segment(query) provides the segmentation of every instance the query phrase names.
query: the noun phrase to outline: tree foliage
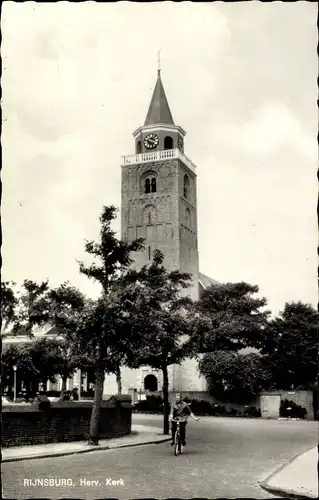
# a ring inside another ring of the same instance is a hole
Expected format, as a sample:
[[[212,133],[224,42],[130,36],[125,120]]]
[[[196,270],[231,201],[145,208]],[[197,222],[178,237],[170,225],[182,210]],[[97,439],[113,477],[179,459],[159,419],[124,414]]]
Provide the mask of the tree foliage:
[[[4,345],[1,353],[2,375],[1,379],[2,392],[7,389],[9,392],[13,392],[14,378],[14,372],[13,367],[17,366],[17,377],[22,380],[28,385],[38,380],[40,373],[34,366],[30,354],[28,344],[22,345]]]
[[[286,390],[292,388],[309,388],[314,385],[318,372],[318,315],[316,310],[312,306],[298,302],[286,303],[283,311],[276,318],[271,320],[264,331],[259,345],[260,351],[272,372],[273,381],[277,389],[281,389]]]
[[[318,314],[310,305],[299,303],[286,303],[284,310],[278,317],[269,320],[258,329],[255,338],[245,345],[252,345],[258,350],[258,354],[254,353],[246,354],[236,353],[235,349],[226,349],[228,341],[216,344],[217,350],[205,355],[200,364],[200,371],[208,381],[210,389],[214,395],[220,399],[243,400],[247,401],[262,389],[288,390],[294,388],[308,389],[314,387],[318,372]],[[242,342],[240,347],[245,347]],[[222,345],[223,350],[218,349]]]
[[[254,286],[244,282],[239,283],[231,283],[214,285],[203,291],[202,295],[196,306],[198,311],[202,314],[206,315],[210,319],[212,327],[210,332],[199,338],[199,343],[198,348],[200,352],[211,352],[216,350],[227,351],[238,351],[247,347],[257,347],[260,336],[266,324],[270,312],[264,309],[267,303],[266,298],[259,298],[257,295],[259,290],[258,286]]]
[[[25,280],[20,294],[15,304],[15,312],[13,328],[13,333],[20,334],[22,333],[34,338],[33,331],[35,326],[51,325],[53,328],[48,332],[55,337],[36,340],[23,349],[29,353],[29,360],[33,367],[30,373],[38,374],[38,379],[44,383],[48,380],[54,382],[56,375],[61,375],[62,379],[61,397],[65,391],[67,378],[73,375],[75,369],[79,366],[80,360],[74,352],[76,343],[76,330],[79,319],[86,305],[87,300],[82,293],[68,282],[64,283],[56,288],[51,288],[47,281],[38,284],[30,280]],[[30,377],[26,377],[29,384],[31,383]]]
[[[256,353],[239,353],[232,351],[217,351],[206,354],[200,361],[199,366],[200,372],[207,380],[210,392],[221,401],[230,401],[240,403],[248,403],[262,390],[269,387],[271,375],[264,364],[261,356]]]
[[[125,359],[133,369],[144,364],[157,369],[161,369],[172,364],[180,363],[186,357],[192,353],[188,349],[192,329],[189,320],[188,311],[192,304],[191,298],[179,296],[180,291],[190,286],[190,275],[176,271],[168,273],[163,264],[163,255],[159,250],[155,250],[153,260],[150,266],[144,266],[139,270],[130,270],[119,282],[116,289],[117,302],[122,305],[122,328],[131,334],[127,338],[132,348],[128,344],[128,348]]]
[[[195,355],[195,348],[194,337],[198,330],[200,322],[199,315],[194,315],[192,299],[180,293],[191,285],[191,278],[189,274],[177,271],[169,272],[165,269],[163,262],[163,254],[155,249],[153,260],[150,266],[144,266],[139,270],[129,270],[122,278],[114,289],[117,304],[121,304],[122,312],[121,320],[123,325],[118,324],[119,337],[123,338],[122,331],[127,344],[125,358],[125,363],[133,369],[145,365],[163,371],[164,422],[164,433],[168,433],[168,367],[173,364],[179,364],[185,359]]]
[[[12,334],[20,335],[24,334],[32,337],[32,330],[35,325],[38,324],[38,304],[42,302],[44,296],[48,293],[49,287],[48,281],[44,281],[39,284],[31,280],[25,279],[22,285],[22,290],[16,294],[15,312],[12,324]]]
[[[100,406],[102,398],[105,371],[112,370],[120,377],[120,368],[123,353],[119,347],[118,338],[115,327],[117,322],[115,314],[119,306],[114,307],[110,298],[110,289],[120,275],[132,262],[131,253],[142,249],[143,240],[139,239],[129,243],[121,241],[116,237],[116,233],[112,230],[111,225],[116,216],[117,211],[114,206],[106,207],[104,205],[100,219],[101,228],[99,242],[89,241],[85,242],[85,251],[94,258],[94,262],[88,266],[79,261],[80,272],[88,277],[100,283],[103,291],[101,298],[87,308],[79,323],[77,330],[79,341],[79,346],[85,346],[88,362],[95,367],[95,384],[94,401],[90,426],[90,440],[93,444],[98,442],[100,413]]]
[[[8,326],[14,322],[16,315],[16,309],[18,301],[16,294],[14,289],[15,283],[9,282],[1,282],[1,312],[2,330],[5,330]]]
[[[87,253],[93,256],[95,262],[89,266],[85,265],[83,262],[79,262],[80,272],[89,278],[93,279],[101,284],[104,293],[108,293],[109,286],[118,276],[121,271],[132,263],[131,253],[142,249],[143,245],[143,239],[137,239],[130,243],[123,242],[116,237],[116,233],[112,230],[111,225],[116,216],[117,210],[114,206],[104,206],[99,220],[101,225],[99,242],[90,241],[86,241],[85,245],[85,249]]]
[[[62,380],[61,393],[60,397],[63,398],[66,388],[67,380],[73,376],[76,369],[80,367],[81,363],[81,358],[78,356],[74,347],[76,339],[71,343],[71,337],[55,336],[52,338],[46,338],[40,339],[30,345],[30,354],[34,367],[41,372],[44,380],[56,381],[56,376],[59,375]]]
[[[104,206],[99,220],[101,225],[99,242],[85,241],[85,251],[94,258],[94,262],[88,266],[79,261],[80,272],[88,277],[100,283],[103,291],[102,296],[95,305],[88,309],[80,327],[81,337],[89,346],[87,363],[91,366],[104,366],[104,370],[109,373],[118,373],[122,360],[122,353],[117,349],[118,345],[115,329],[115,315],[116,307],[113,307],[109,297],[110,291],[119,276],[132,262],[131,253],[143,249],[143,239],[138,239],[130,243],[123,242],[116,237],[116,233],[112,230],[111,225],[117,214],[117,209],[113,206]],[[86,327],[88,334],[84,333]]]
[[[39,381],[45,384],[48,380],[51,382],[55,382],[56,380],[55,376],[58,374],[57,365],[55,354],[52,349],[51,341],[45,338],[41,338],[36,340],[33,342],[26,345],[25,349],[28,354],[30,360],[31,360],[34,372],[38,374]]]
[[[40,299],[35,302],[33,310],[33,315],[31,320],[33,324],[43,324],[48,323],[54,326],[55,337],[43,340],[43,345],[47,350],[47,354],[44,359],[47,367],[53,370],[54,375],[60,375],[62,379],[61,394],[62,399],[66,389],[67,379],[73,376],[76,369],[80,367],[84,356],[79,356],[77,345],[78,341],[77,336],[77,332],[78,324],[87,305],[88,301],[82,293],[68,282],[67,282],[55,288],[47,288],[46,293],[42,295]]]

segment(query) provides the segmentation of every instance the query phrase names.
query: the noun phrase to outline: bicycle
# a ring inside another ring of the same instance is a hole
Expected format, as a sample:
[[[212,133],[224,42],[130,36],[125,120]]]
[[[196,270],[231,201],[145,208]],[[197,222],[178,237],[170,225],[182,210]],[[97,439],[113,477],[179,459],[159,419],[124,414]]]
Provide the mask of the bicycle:
[[[174,445],[174,455],[177,456],[183,453],[183,448],[180,435],[180,419],[176,418],[178,419],[172,419],[172,421],[176,422],[177,425],[175,434]]]

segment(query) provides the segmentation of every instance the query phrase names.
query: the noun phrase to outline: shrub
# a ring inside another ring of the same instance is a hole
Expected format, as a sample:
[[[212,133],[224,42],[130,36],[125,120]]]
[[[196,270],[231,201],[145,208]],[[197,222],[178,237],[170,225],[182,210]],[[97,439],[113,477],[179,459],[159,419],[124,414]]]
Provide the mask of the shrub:
[[[161,396],[154,395],[150,395],[146,397],[146,400],[142,400],[136,403],[135,408],[138,411],[143,411],[158,412],[162,413],[163,411],[163,400]]]
[[[182,399],[191,406],[190,407],[193,413],[199,415],[213,415],[213,409],[212,405],[209,401],[203,400],[199,400],[195,399],[191,400],[187,398]]]
[[[227,410],[225,406],[223,405],[218,404],[214,404],[212,408],[212,415],[217,416],[223,416],[227,415]]]
[[[213,409],[212,405],[209,401],[203,400],[201,400],[200,403],[202,414],[207,415],[213,415]]]
[[[63,399],[63,401],[70,401],[71,395],[71,391],[67,390],[68,391],[65,391]]]
[[[190,404],[191,409],[194,414],[197,415],[195,414],[201,415],[202,413],[202,409],[199,400],[193,399]]]
[[[307,415],[307,410],[299,405],[298,405],[293,401],[291,401],[286,399],[281,401],[280,410],[280,416],[286,418],[298,418],[305,419]]]
[[[255,407],[253,406],[247,405],[244,410],[243,412],[243,416],[245,417],[252,418],[257,418],[261,417],[261,411]]]
[[[231,417],[236,417],[240,415],[241,413],[238,409],[234,408],[231,408],[227,410],[227,415]]]

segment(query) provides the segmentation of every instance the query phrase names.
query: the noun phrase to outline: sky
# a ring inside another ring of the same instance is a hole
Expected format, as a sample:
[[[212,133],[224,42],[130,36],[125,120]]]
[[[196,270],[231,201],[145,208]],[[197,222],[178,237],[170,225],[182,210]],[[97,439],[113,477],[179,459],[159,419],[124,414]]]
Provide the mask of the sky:
[[[157,53],[160,48],[162,80],[175,123],[186,130],[185,153],[197,166],[197,186],[200,271],[221,282],[245,281],[258,286],[274,315],[283,309],[285,302],[300,300],[317,305],[317,221],[316,214],[317,192],[316,172],[317,166],[317,5],[310,2],[233,2],[198,3],[192,2],[42,3],[5,1],[2,8],[2,108],[3,116],[2,279],[21,283],[26,278],[40,281],[48,278],[53,286],[69,281],[93,298],[100,288],[79,273],[77,259],[90,262],[84,251],[84,241],[99,238],[99,217],[103,205],[121,206],[121,156],[135,152],[132,131],[143,125],[157,77]],[[113,229],[121,230],[119,217]]]

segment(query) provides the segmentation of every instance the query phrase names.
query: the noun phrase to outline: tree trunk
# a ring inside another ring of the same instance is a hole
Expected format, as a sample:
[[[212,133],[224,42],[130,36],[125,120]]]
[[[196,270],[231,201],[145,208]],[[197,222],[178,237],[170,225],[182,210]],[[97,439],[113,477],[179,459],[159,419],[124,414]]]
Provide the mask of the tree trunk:
[[[67,377],[62,377],[62,383],[60,395],[60,400],[63,401],[66,390],[67,384]]]
[[[168,373],[167,366],[166,366],[162,368],[163,376],[163,391],[164,409],[164,413],[163,432],[165,434],[169,434],[169,410],[168,389]]]
[[[120,364],[117,364],[116,369],[116,378],[118,390],[118,394],[122,394],[122,386],[121,373]]]
[[[92,411],[90,423],[89,444],[98,445],[99,437],[100,415],[100,409],[102,398],[103,393],[104,377],[104,368],[101,364],[96,370],[96,377],[94,393],[94,398]]]

